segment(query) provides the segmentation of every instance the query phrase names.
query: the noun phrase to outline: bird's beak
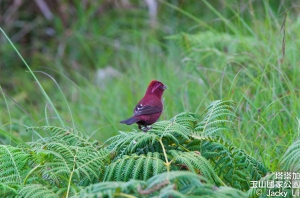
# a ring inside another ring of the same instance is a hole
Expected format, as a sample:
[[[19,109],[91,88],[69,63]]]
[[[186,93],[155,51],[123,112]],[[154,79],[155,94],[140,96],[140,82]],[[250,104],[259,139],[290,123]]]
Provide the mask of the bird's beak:
[[[163,88],[164,90],[168,88],[165,84]]]

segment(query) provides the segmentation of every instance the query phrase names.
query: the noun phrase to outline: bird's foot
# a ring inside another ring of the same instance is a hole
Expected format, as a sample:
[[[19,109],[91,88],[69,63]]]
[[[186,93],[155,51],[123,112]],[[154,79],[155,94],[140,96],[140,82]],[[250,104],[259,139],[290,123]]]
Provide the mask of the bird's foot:
[[[147,131],[152,129],[152,126],[144,126],[140,129],[144,132],[148,132]]]

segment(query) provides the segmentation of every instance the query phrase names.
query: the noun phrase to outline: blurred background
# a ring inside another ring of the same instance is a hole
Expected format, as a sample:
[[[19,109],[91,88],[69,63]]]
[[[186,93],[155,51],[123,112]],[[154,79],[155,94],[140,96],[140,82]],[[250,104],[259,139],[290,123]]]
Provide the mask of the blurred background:
[[[200,115],[211,101],[226,98],[236,101],[239,129],[225,135],[252,154],[265,155],[264,161],[274,161],[298,135],[299,99],[299,31],[300,27],[299,12],[299,1],[287,0],[270,1],[264,0],[102,0],[95,1],[83,0],[0,0],[0,26],[18,51],[16,51],[2,32],[0,34],[0,130],[0,143],[7,144],[11,142],[8,134],[23,140],[28,141],[48,135],[26,131],[26,127],[49,125],[74,128],[101,142],[121,131],[138,130],[136,125],[128,126],[119,124],[119,121],[131,116],[135,105],[143,95],[151,79],[160,80],[169,87],[164,94],[164,104],[165,108],[160,120],[169,119],[184,111],[191,111]],[[24,63],[16,52],[20,53],[32,71]]]

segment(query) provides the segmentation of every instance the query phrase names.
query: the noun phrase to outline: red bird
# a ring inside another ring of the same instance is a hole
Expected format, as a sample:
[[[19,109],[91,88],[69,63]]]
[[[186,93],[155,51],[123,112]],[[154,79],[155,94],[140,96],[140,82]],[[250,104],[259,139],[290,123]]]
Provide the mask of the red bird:
[[[146,127],[145,132],[148,130],[148,125],[151,125],[156,122],[159,118],[162,112],[163,108],[162,99],[162,95],[164,91],[167,87],[162,83],[158,81],[154,80],[152,80],[149,85],[144,96],[138,103],[134,109],[134,115],[130,118],[122,121],[119,123],[123,123],[129,125],[136,123],[137,123],[140,130],[143,127],[141,126]]]

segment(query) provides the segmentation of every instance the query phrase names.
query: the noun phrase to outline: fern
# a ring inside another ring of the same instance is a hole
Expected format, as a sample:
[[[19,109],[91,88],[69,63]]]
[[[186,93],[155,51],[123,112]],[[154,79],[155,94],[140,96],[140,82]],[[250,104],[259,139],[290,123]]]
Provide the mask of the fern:
[[[234,146],[229,142],[220,137],[213,137],[194,134],[193,137],[195,142],[191,142],[186,148],[193,150],[197,150],[207,159],[212,162],[215,170],[221,178],[226,183],[236,188],[245,190],[249,189],[249,180],[258,180],[267,173],[268,169],[261,163],[250,156],[240,149],[239,149]]]
[[[157,143],[158,135],[151,133],[144,133],[146,134],[135,132],[130,132],[132,133],[125,134],[121,134],[107,140],[105,144],[112,142],[111,143],[107,148],[113,152],[117,152],[114,154],[122,156],[123,155],[127,155],[133,153],[139,153],[143,154],[149,152],[156,152],[157,150]]]
[[[55,127],[41,127],[37,128],[30,128],[33,130],[50,130],[51,136],[47,138],[40,139],[35,142],[30,142],[25,145],[18,145],[21,148],[9,146],[0,146],[0,173],[2,186],[0,185],[2,189],[0,195],[12,195],[17,194],[20,188],[22,193],[30,198],[32,194],[39,196],[39,192],[35,191],[34,185],[48,186],[44,188],[45,192],[51,192],[60,196],[74,194],[78,191],[80,186],[86,186],[99,180],[104,171],[104,167],[108,154],[106,150],[97,148],[95,143],[90,142],[77,132],[75,133],[66,129]]]
[[[169,149],[177,147],[182,144],[189,140],[188,136],[189,132],[185,127],[173,121],[161,121],[153,125],[153,128],[146,133],[135,132],[127,133],[129,134],[121,133],[121,134],[111,138],[106,141],[105,144],[109,144],[107,148],[113,152],[118,156],[127,155],[134,153],[141,154],[145,154],[148,152],[158,152],[162,150],[161,146],[161,142],[163,142],[165,147]]]
[[[189,132],[193,131],[195,127],[199,120],[199,116],[197,114],[189,112],[184,112],[177,115],[169,121],[171,121],[175,123],[177,123],[182,126],[186,128]]]
[[[80,191],[78,195],[77,196],[73,196],[72,198],[81,197],[119,197],[117,196],[124,197],[131,197],[128,195],[132,195],[137,194],[137,190],[139,186],[144,186],[146,182],[143,181],[131,180],[127,182],[112,182],[114,181],[106,182],[102,182],[95,184],[89,186]]]
[[[203,175],[211,182],[219,186],[225,183],[240,189],[246,190],[250,187],[248,183],[249,179],[258,180],[266,174],[267,170],[264,165],[234,146],[223,137],[215,136],[217,131],[227,130],[226,124],[234,125],[232,119],[235,118],[234,105],[233,101],[223,101],[219,100],[213,102],[207,107],[203,121],[199,121],[197,116],[192,113],[182,113],[176,116],[169,121],[164,121],[154,124],[152,129],[146,133],[132,132],[127,134],[122,132],[119,136],[115,136],[105,143],[109,143],[108,148],[114,153],[113,162],[107,169],[105,180],[127,181],[131,179],[145,179],[156,174],[148,165],[142,170],[143,159],[144,160],[153,153],[158,153],[160,164],[165,164],[165,171],[188,170]],[[122,166],[131,167],[127,172],[134,172],[134,174],[125,174],[126,178],[118,176]],[[148,164],[153,159],[148,157]]]
[[[219,135],[223,134],[220,132],[222,132],[232,128],[231,127],[226,125],[232,125],[235,123],[231,120],[237,116],[235,116],[234,107],[234,102],[229,100],[216,100],[209,104],[209,105],[206,109],[206,114],[203,120],[196,125],[195,130],[197,132],[206,135]]]
[[[211,183],[218,185],[220,185],[223,183],[217,175],[209,163],[204,157],[199,154],[201,153],[193,152],[183,152],[172,150],[167,153],[169,153],[174,157],[172,160],[175,166],[180,166],[180,169],[187,170],[204,176]]]
[[[189,136],[188,138],[189,131],[184,127],[177,123],[173,121],[163,121],[154,124],[152,129],[145,133],[135,132],[131,132],[126,134],[122,132],[121,134],[111,138],[106,141],[105,144],[109,144],[107,147],[118,159],[124,155],[138,154],[138,155],[142,154],[146,154],[149,152],[162,152],[163,149],[171,150],[172,149],[176,149],[187,141],[189,141]]]
[[[112,163],[106,168],[105,176],[104,177],[104,181],[127,181],[131,179],[143,179],[145,180],[149,178],[155,174],[157,174],[165,171],[164,160],[163,162],[160,158],[160,154],[158,153],[153,153],[149,152],[146,157],[144,154],[139,156],[135,154],[128,156],[126,155]]]
[[[16,147],[7,145],[0,145],[0,197],[63,197],[76,196],[91,197],[95,196],[110,197],[129,197],[133,195],[139,197],[184,197],[188,196],[205,197],[241,197],[246,196],[239,190],[249,190],[249,180],[259,180],[268,172],[267,168],[261,163],[233,145],[221,133],[235,129],[235,123],[234,103],[230,101],[218,100],[211,103],[203,113],[203,120],[196,114],[189,112],[181,113],[170,120],[155,123],[147,133],[134,131],[127,133],[123,132],[107,140],[103,146],[91,141],[85,136],[76,130],[51,126],[27,128],[30,130],[43,130],[49,132],[49,136],[25,144],[21,144]],[[292,156],[298,149],[297,143],[289,149],[283,160],[292,167],[297,167],[298,160]],[[231,186],[238,189],[226,187],[226,185]]]
[[[171,121],[162,121],[153,125],[153,128],[148,132],[158,135],[159,139],[163,139],[170,142],[176,143],[176,145],[178,145],[184,142],[189,139],[188,136],[189,132],[186,128],[175,122]]]
[[[300,160],[299,156],[300,150],[300,140],[297,140],[290,146],[289,147],[283,156],[281,160],[281,163],[284,170],[296,172],[300,172]]]
[[[54,140],[61,141],[65,142],[65,144],[70,145],[84,146],[88,145],[95,148],[96,149],[97,142],[90,142],[88,136],[84,137],[85,136],[81,133],[73,129],[70,129],[52,126],[43,126],[41,127],[30,127],[26,129],[29,130],[40,130],[49,131],[50,133],[50,137],[48,138],[40,139],[39,142],[41,142],[44,140],[46,141],[48,139]]]
[[[45,185],[35,184],[29,184],[31,185],[26,185],[19,191],[18,196],[24,198],[33,198],[31,197],[38,198],[59,198],[59,196],[54,192],[56,191],[58,191],[58,189],[57,189],[54,191],[52,187],[51,186],[49,190]]]
[[[29,172],[30,168],[28,164],[29,161],[32,160],[30,155],[23,150],[24,149],[14,147],[9,145],[0,145],[0,191],[2,194],[0,193],[0,195],[7,196],[12,196],[16,194],[18,189],[20,188],[20,185],[23,181],[23,179],[28,172]]]
[[[168,172],[162,173],[152,177],[146,181],[138,180],[131,180],[127,182],[103,182],[96,184],[91,185],[80,191],[78,195],[74,197],[115,197],[119,196],[128,197],[134,196],[135,197],[187,197],[191,196],[204,197],[221,197],[225,198],[234,197],[247,197],[244,193],[238,190],[228,187],[224,187],[218,188],[210,184],[206,184],[202,182],[207,180],[203,177],[194,173],[185,171],[175,171],[173,172]]]

